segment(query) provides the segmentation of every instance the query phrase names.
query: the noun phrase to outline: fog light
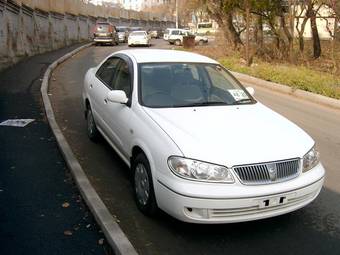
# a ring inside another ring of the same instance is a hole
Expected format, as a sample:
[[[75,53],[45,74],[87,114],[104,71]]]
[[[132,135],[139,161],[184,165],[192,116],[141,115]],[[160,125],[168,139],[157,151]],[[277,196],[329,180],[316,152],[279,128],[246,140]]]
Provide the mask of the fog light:
[[[184,211],[187,216],[191,218],[202,219],[208,219],[209,217],[208,213],[208,209],[200,208],[188,208],[190,207],[186,208],[185,209]]]

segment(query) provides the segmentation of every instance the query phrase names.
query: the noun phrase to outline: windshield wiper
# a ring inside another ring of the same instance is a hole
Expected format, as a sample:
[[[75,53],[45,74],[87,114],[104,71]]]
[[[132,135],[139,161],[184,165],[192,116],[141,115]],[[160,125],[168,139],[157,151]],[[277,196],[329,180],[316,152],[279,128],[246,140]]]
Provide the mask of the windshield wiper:
[[[177,105],[172,106],[175,107],[191,107],[208,106],[212,106],[225,105],[229,105],[225,102],[221,102],[213,101],[211,102],[198,102],[189,104]]]
[[[246,99],[241,99],[233,102],[232,104],[235,105],[246,103],[251,103],[254,101],[252,99],[248,98]]]

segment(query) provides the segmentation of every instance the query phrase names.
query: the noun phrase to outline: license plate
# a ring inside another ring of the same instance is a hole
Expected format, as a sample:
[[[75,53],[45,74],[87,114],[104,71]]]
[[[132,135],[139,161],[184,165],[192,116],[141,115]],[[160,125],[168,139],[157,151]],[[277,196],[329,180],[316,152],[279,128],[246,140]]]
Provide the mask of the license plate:
[[[288,194],[284,194],[276,196],[265,198],[258,201],[259,207],[260,208],[262,209],[267,208],[283,205],[287,203],[289,199],[290,199],[296,196],[295,193],[290,193]]]

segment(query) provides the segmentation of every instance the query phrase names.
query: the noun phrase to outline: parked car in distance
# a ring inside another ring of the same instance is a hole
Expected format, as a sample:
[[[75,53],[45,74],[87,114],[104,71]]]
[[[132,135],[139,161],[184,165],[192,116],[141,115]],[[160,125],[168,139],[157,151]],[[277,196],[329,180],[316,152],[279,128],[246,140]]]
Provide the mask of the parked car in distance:
[[[138,208],[147,215],[154,215],[159,208],[181,221],[197,223],[226,223],[248,221],[271,217],[291,212],[307,205],[317,197],[323,185],[325,171],[319,160],[319,155],[314,140],[296,125],[259,102],[253,97],[254,89],[245,87],[229,72],[215,60],[196,54],[184,51],[139,49],[119,51],[110,55],[97,66],[88,70],[84,78],[83,100],[89,138],[95,141],[101,134],[122,159],[131,169],[132,182],[135,200]]]
[[[171,29],[169,32],[167,42],[168,40],[169,44],[174,44],[178,46],[182,44],[183,42],[183,36],[187,35],[189,34],[189,30],[181,29]]]
[[[105,44],[118,45],[119,41],[115,26],[108,22],[97,22],[94,28],[94,34],[93,32],[94,39],[93,39],[96,45],[101,44]]]
[[[157,28],[153,28],[149,29],[149,31],[148,32],[151,37],[151,38],[155,38],[157,39],[163,37],[163,30],[159,27]]]
[[[208,43],[208,37],[204,35],[198,34],[194,34],[192,33],[188,30],[180,29],[176,29],[178,30],[172,30],[169,35],[168,40],[168,41],[170,44],[174,44],[178,46],[181,45],[183,45],[183,40],[185,36],[195,36],[195,44],[198,45],[203,45]]]
[[[209,41],[207,36],[197,33],[195,35],[195,44],[202,45],[204,45],[208,43]]]
[[[119,42],[127,42],[129,34],[129,28],[126,26],[117,26],[116,28],[119,40]]]
[[[165,30],[163,35],[163,39],[167,41],[168,41],[169,37],[171,34],[173,30],[179,30],[175,28],[168,28],[166,29]]]
[[[146,31],[134,31],[129,34],[128,41],[128,46],[141,46],[139,45],[147,46],[151,46],[151,39],[149,35],[148,35]]]

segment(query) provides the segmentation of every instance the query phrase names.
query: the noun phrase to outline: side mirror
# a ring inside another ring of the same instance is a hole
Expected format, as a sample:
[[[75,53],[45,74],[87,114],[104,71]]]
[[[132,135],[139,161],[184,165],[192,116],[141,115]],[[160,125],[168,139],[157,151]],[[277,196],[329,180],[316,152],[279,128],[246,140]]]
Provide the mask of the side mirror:
[[[111,90],[113,91],[109,91],[107,96],[107,100],[111,102],[116,103],[126,104],[128,101],[128,99],[125,92],[122,90]]]
[[[254,96],[255,92],[254,88],[252,87],[247,87],[246,89],[251,96]]]

